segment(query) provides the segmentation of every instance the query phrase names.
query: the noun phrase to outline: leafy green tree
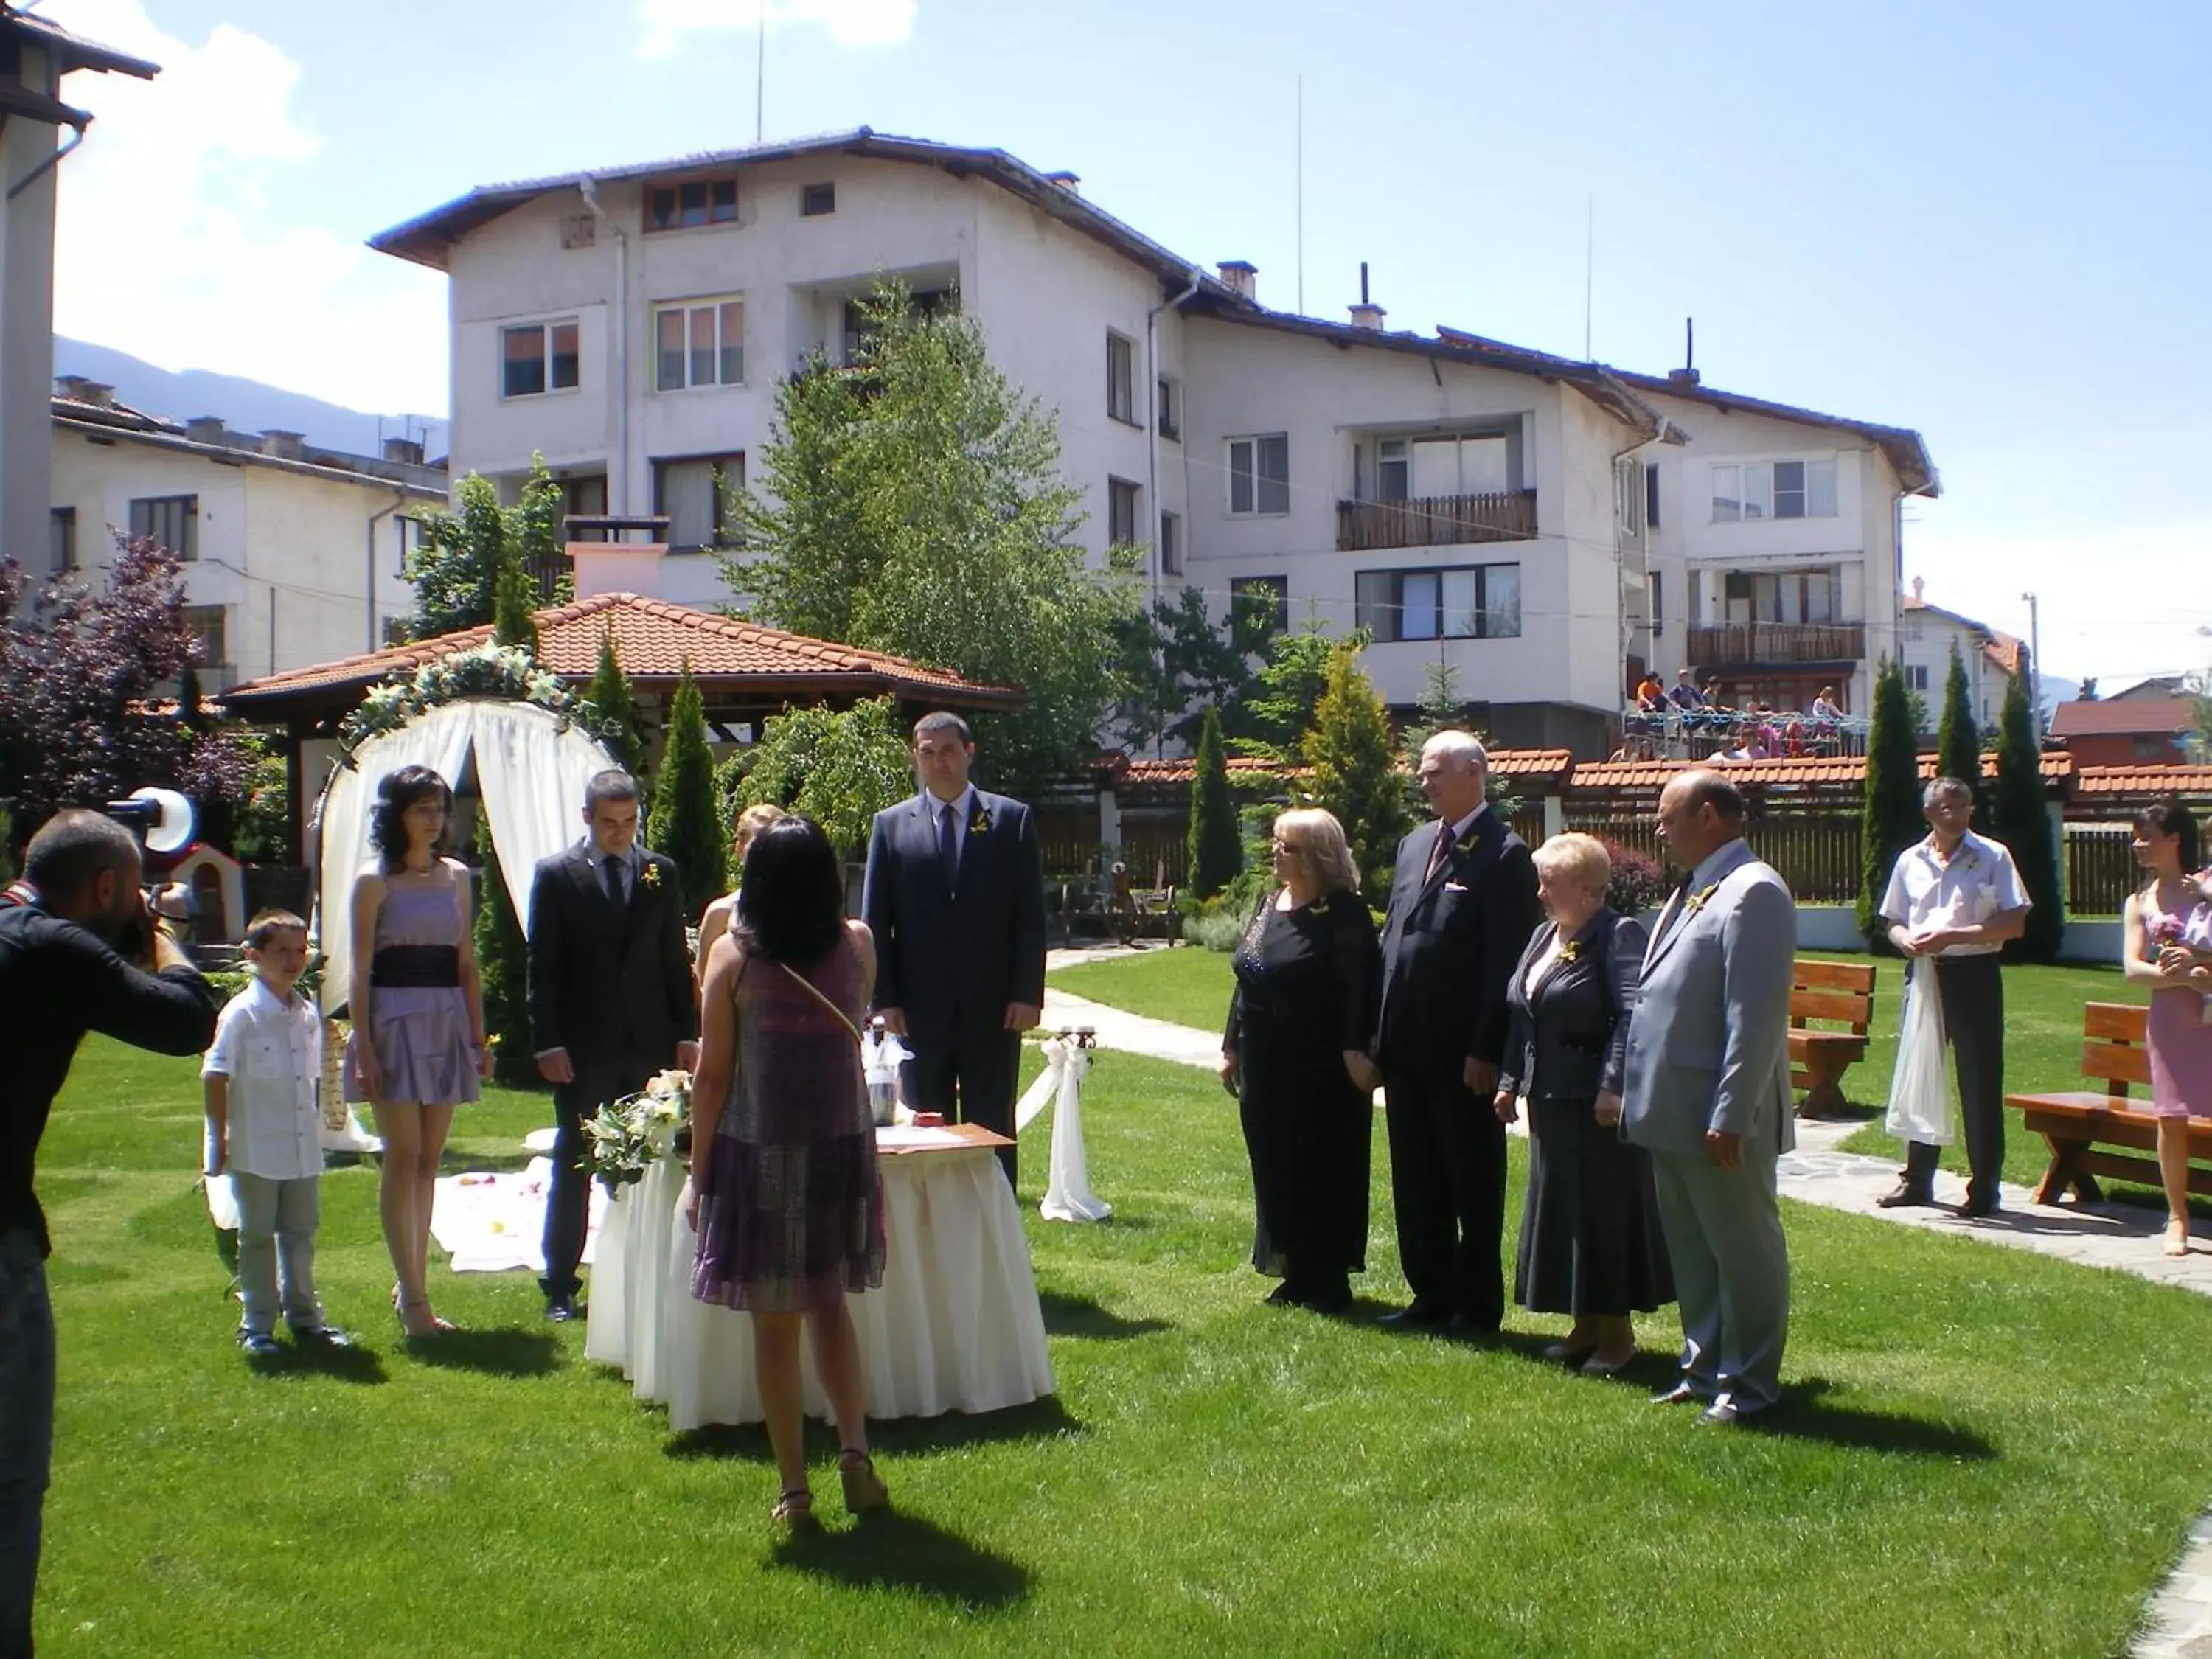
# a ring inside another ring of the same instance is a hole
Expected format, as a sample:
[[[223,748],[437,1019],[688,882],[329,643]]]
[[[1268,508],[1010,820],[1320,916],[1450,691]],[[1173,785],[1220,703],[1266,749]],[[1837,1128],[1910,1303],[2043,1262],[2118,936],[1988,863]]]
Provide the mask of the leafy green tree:
[[[1916,735],[1902,666],[1896,659],[1884,659],[1876,673],[1870,723],[1862,813],[1863,873],[1857,906],[1857,925],[1873,949],[1881,952],[1891,950],[1879,909],[1894,863],[1902,852],[1924,836]]]
[[[522,648],[534,659],[539,645],[533,612],[536,596],[535,582],[514,545],[504,548],[495,583],[493,638],[500,646]]]
[[[1126,624],[1138,598],[1125,557],[1093,570],[1075,538],[1082,495],[1061,477],[1055,417],[1016,390],[988,359],[980,326],[958,313],[917,314],[904,286],[889,281],[864,303],[857,362],[842,368],[817,358],[778,389],[776,415],[758,477],[763,491],[739,499],[746,548],[724,561],[730,585],[775,626],[905,657],[981,682],[1022,688],[1027,700],[1018,711],[984,714],[974,721],[986,765],[996,780],[1031,784],[1061,772],[1091,750],[1101,721],[1122,696]]]
[[[478,875],[473,935],[481,981],[486,1033],[495,1042],[495,1081],[509,1087],[535,1087],[538,1082],[528,1006],[526,944],[506,884],[487,815],[478,808],[476,841],[483,850],[483,861]]]
[[[1150,611],[1133,611],[1119,629],[1125,691],[1115,715],[1121,742],[1133,751],[1166,737],[1187,744],[1196,738],[1205,711],[1230,705],[1248,693],[1254,682],[1252,665],[1234,623],[1225,629],[1213,621],[1202,589],[1186,586],[1173,602],[1159,598]]]
[[[817,707],[795,708],[765,721],[760,740],[743,757],[728,813],[760,802],[778,805],[815,819],[843,855],[854,858],[864,850],[873,816],[914,792],[908,742],[890,698],[862,701],[842,711]]]
[[[1237,732],[1231,745],[1240,752],[1290,766],[1304,765],[1304,740],[1315,726],[1319,706],[1328,683],[1334,643],[1319,619],[1310,617],[1297,628],[1276,634],[1269,642],[1268,659],[1259,670],[1251,690],[1224,724]],[[1352,635],[1351,641],[1364,648],[1368,636],[1363,632]]]
[[[1244,862],[1237,806],[1231,790],[1217,710],[1209,705],[1203,712],[1197,751],[1187,846],[1189,889],[1201,901],[1213,897],[1236,879]]]
[[[1981,738],[1972,713],[1964,660],[1955,640],[1952,646],[1938,737],[1938,774],[1963,781],[1973,793],[1976,824],[1985,821],[1981,770]]]
[[[1316,804],[1333,812],[1343,827],[1368,894],[1387,893],[1398,842],[1413,825],[1403,775],[1399,770],[1387,711],[1371,683],[1358,665],[1359,643],[1343,641],[1332,647],[1326,684],[1302,749],[1313,769],[1311,792]]]
[[[672,704],[666,742],[654,784],[648,829],[648,845],[675,860],[679,871],[684,914],[695,922],[709,902],[726,890],[728,836],[716,803],[714,770],[701,693],[687,659]]]
[[[409,627],[411,636],[418,639],[496,623],[503,580],[528,582],[521,607],[526,612],[536,604],[536,571],[551,568],[557,558],[562,499],[560,489],[538,455],[517,507],[501,508],[495,484],[477,474],[467,475],[455,488],[456,509],[425,514],[421,521],[420,542],[408,561],[407,575],[416,588],[416,605]],[[502,643],[524,642],[503,637]]]
[[[582,696],[614,726],[615,734],[607,741],[618,763],[634,773],[643,766],[648,747],[631,682],[621,666],[611,625],[604,632],[598,663]]]
[[[2063,941],[2065,919],[2056,844],[2040,767],[2040,754],[2024,672],[2011,675],[2001,714],[1996,779],[1990,809],[1991,833],[2010,850],[2032,905],[2023,938],[2006,946],[2008,958],[2046,963],[2055,959]]]

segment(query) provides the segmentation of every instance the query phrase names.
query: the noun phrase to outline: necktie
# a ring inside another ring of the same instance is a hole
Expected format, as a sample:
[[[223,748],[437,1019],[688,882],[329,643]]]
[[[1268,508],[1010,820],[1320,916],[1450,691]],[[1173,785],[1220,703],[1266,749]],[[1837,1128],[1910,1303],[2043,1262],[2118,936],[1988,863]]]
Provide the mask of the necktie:
[[[942,868],[948,891],[957,889],[959,859],[959,848],[953,804],[945,804],[940,807],[938,828],[938,848]]]
[[[619,856],[609,856],[605,862],[606,890],[611,899],[618,908],[625,902],[624,872],[624,862]]]
[[[1427,885],[1433,881],[1445,863],[1454,842],[1453,828],[1451,824],[1439,822],[1438,830],[1425,873],[1423,885]]]

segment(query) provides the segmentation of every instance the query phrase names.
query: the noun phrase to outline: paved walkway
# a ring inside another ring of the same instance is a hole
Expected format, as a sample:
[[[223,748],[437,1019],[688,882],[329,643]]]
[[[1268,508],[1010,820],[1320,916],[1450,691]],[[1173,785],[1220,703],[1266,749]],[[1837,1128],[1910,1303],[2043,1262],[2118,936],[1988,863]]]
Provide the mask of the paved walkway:
[[[1861,1123],[1806,1121],[1799,1124],[1799,1145],[1780,1163],[1778,1188],[1787,1197],[1929,1231],[2054,1256],[2094,1268],[2124,1272],[2203,1295],[2212,1295],[2212,1251],[2202,1243],[2185,1259],[2162,1255],[2163,1213],[2151,1207],[2110,1204],[2037,1206],[2028,1188],[2004,1186],[1999,1216],[1973,1222],[1960,1218],[1952,1210],[1965,1196],[1964,1178],[1942,1172],[1936,1180],[1939,1207],[1883,1211],[1874,1201],[1897,1184],[1899,1159],[1834,1151]],[[2133,1659],[2212,1659],[2212,1510],[2193,1526],[2185,1556],[2151,1604],[2149,1629],[2131,1651]],[[1214,1070],[1219,1058],[1219,1034],[1127,1013],[1056,989],[1048,983],[1045,1008],[1046,1025],[1088,1025],[1102,1048]],[[1049,952],[1047,969],[1139,954],[1145,947],[1104,946]]]

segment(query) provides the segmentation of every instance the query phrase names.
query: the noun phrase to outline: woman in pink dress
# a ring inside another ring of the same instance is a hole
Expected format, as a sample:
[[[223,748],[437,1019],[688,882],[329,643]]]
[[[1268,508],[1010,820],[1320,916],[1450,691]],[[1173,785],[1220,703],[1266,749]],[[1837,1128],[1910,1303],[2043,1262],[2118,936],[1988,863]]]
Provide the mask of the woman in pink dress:
[[[2206,993],[2212,990],[2212,908],[2205,905],[2192,873],[2199,866],[2199,828],[2188,808],[2172,801],[2142,811],[2136,821],[2132,849],[2150,879],[2125,905],[2124,971],[2130,982],[2148,988],[2148,1047],[2152,1079],[2152,1111],[2159,1116],[2158,1154],[2169,1213],[2164,1250],[2170,1256],[2189,1253],[2188,1128],[2191,1116],[2212,1117],[2212,1026],[2206,1024]]]

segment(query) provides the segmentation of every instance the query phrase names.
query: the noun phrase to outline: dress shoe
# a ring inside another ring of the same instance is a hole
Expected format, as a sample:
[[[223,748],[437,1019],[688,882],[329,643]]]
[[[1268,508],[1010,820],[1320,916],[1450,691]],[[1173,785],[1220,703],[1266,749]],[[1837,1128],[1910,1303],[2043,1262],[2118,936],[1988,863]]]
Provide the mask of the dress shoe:
[[[1638,1351],[1632,1346],[1626,1353],[1614,1359],[1604,1359],[1593,1352],[1578,1367],[1580,1374],[1597,1377],[1610,1377],[1618,1374],[1637,1358]]]
[[[1343,1313],[1352,1306],[1353,1298],[1347,1283],[1339,1281],[1311,1286],[1303,1291],[1297,1299],[1299,1305],[1318,1314],[1333,1315]]]
[[[302,1346],[311,1346],[337,1350],[349,1349],[356,1346],[351,1334],[340,1328],[325,1324],[321,1326],[304,1327],[295,1326],[290,1328],[295,1343]]]
[[[1266,1304],[1273,1306],[1301,1305],[1304,1299],[1303,1294],[1286,1279],[1276,1286],[1264,1299]]]
[[[1995,1197],[1971,1198],[1959,1206],[1956,1212],[1963,1219],[1984,1219],[1997,1216],[2002,1212],[1999,1201]]]
[[[1650,1404],[1658,1407],[1667,1407],[1688,1404],[1708,1404],[1707,1397],[1685,1380],[1668,1389],[1650,1397]]]
[[[1723,1395],[1714,1401],[1697,1419],[1698,1426],[1733,1427],[1749,1424],[1771,1408],[1771,1405],[1754,1405],[1732,1395]]]
[[[278,1356],[283,1350],[270,1334],[243,1330],[239,1331],[237,1340],[238,1346],[249,1358],[265,1358]]]
[[[1451,1317],[1446,1310],[1431,1304],[1425,1304],[1417,1299],[1405,1308],[1381,1316],[1376,1322],[1383,1328],[1403,1330],[1435,1328],[1447,1324]]]
[[[1908,1178],[1900,1181],[1895,1188],[1876,1199],[1877,1206],[1884,1209],[1932,1206],[1934,1202],[1931,1191],[1928,1187],[1916,1183]]]
[[[1571,1345],[1563,1340],[1547,1346],[1541,1352],[1541,1357],[1546,1360],[1578,1367],[1596,1352],[1595,1342]]]
[[[544,1318],[550,1322],[562,1323],[573,1322],[583,1316],[583,1310],[571,1294],[547,1297]]]
[[[1499,1322],[1486,1320],[1462,1312],[1452,1314],[1442,1327],[1449,1336],[1466,1340],[1482,1341],[1497,1337],[1501,1328]]]

